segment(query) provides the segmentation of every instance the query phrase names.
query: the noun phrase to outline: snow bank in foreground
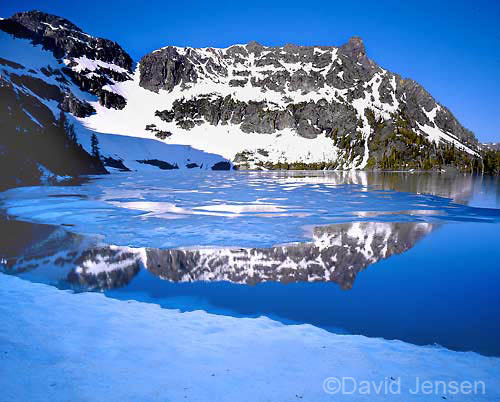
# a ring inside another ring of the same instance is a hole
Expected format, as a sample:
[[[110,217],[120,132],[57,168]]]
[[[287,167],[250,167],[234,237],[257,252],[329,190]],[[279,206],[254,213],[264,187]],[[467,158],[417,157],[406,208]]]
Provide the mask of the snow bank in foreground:
[[[369,395],[354,394],[344,395],[347,400],[375,401],[380,400],[442,400],[442,396],[454,401],[471,400],[471,395],[429,394],[408,394],[417,380],[466,381],[483,381],[486,394],[473,395],[473,400],[493,401],[500,399],[500,359],[430,347],[419,347],[401,342],[347,335],[335,335],[308,325],[286,326],[266,318],[250,319],[211,315],[200,311],[188,313],[162,309],[152,304],[113,300],[96,293],[72,294],[47,286],[0,274],[0,383],[3,401],[67,401],[178,401],[182,400],[197,401],[332,401],[339,397],[324,392],[323,383],[327,377],[352,377],[359,381],[400,382],[401,395],[375,394],[373,387]]]

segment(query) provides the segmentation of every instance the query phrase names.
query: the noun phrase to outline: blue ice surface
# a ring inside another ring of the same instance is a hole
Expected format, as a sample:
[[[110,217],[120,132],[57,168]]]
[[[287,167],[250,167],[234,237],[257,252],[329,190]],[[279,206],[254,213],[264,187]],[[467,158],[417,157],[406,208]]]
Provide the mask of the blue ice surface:
[[[471,176],[452,179],[421,176],[396,177],[409,190],[397,192],[393,187],[394,176],[361,172],[338,173],[320,172],[152,172],[116,173],[108,177],[101,177],[80,186],[48,186],[13,189],[0,194],[0,201],[9,215],[33,222],[72,226],[77,233],[101,235],[106,243],[129,246],[165,248],[207,246],[266,247],[283,243],[309,240],[308,227],[356,221],[421,221],[430,222],[469,221],[492,222],[500,220],[500,209],[464,205],[462,198],[469,198],[484,186]],[[453,197],[454,199],[439,197],[432,193]]]

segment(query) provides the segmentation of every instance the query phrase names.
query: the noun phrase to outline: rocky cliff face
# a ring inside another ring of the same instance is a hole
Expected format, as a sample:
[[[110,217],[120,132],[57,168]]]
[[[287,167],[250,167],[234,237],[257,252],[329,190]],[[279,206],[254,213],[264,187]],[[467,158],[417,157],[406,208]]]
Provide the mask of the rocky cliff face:
[[[125,101],[122,96],[109,90],[109,85],[130,79],[129,75],[132,71],[132,59],[117,43],[106,39],[94,37],[85,33],[78,27],[66,19],[38,11],[19,12],[7,19],[0,21],[0,29],[17,37],[31,40],[33,45],[40,45],[45,49],[51,51],[54,57],[62,62],[61,68],[44,72],[47,76],[56,74],[60,76],[62,72],[83,90],[97,95],[101,104],[107,107],[123,108]],[[78,109],[68,107],[68,111],[75,112],[79,117],[83,117],[89,113],[80,113]]]
[[[141,87],[157,93],[165,91],[171,95],[171,107],[156,112],[156,116],[166,122],[171,133],[178,129],[188,131],[198,126],[216,126],[221,132],[233,128],[247,134],[279,134],[288,130],[301,137],[308,139],[323,137],[331,139],[329,161],[320,153],[308,158],[302,158],[301,162],[337,162],[336,167],[366,167],[371,155],[375,164],[381,161],[385,153],[370,149],[370,144],[375,140],[383,141],[398,131],[398,122],[403,121],[407,130],[427,141],[426,146],[439,145],[451,145],[471,155],[476,154],[477,142],[470,131],[462,127],[450,111],[436,102],[428,92],[415,82],[383,69],[367,57],[362,38],[354,37],[341,47],[308,47],[292,45],[281,47],[266,47],[254,42],[222,49],[202,49],[167,47],[154,52],[142,58],[139,65]],[[241,149],[246,155],[249,162],[266,161],[266,157],[251,149]],[[385,132],[377,131],[377,124],[386,126]],[[267,161],[278,162],[272,156]]]

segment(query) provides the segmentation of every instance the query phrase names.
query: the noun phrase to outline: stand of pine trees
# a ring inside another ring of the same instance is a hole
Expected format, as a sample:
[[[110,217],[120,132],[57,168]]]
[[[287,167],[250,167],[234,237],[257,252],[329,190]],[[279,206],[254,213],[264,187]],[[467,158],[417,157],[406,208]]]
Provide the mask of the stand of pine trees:
[[[45,167],[56,174],[62,176],[66,175],[73,176],[77,176],[83,174],[89,174],[104,173],[106,172],[98,152],[95,156],[87,153],[77,140],[73,125],[68,122],[64,112],[61,112],[58,120],[55,125],[45,128],[41,134],[33,137],[33,141],[37,143],[36,154],[38,161]]]
[[[101,160],[87,153],[78,142],[73,125],[68,122],[64,113],[60,112],[59,119],[55,120],[51,112],[46,110],[33,99],[26,97],[21,99],[9,86],[0,86],[0,119],[2,123],[2,129],[0,133],[0,189],[25,185],[35,185],[40,183],[43,168],[47,169],[56,175],[63,176],[74,176],[89,174],[108,174]],[[37,116],[37,122],[33,121],[25,112],[26,109],[32,115]]]
[[[483,151],[483,170],[485,174],[496,175],[500,175],[500,150],[486,149],[488,150]]]

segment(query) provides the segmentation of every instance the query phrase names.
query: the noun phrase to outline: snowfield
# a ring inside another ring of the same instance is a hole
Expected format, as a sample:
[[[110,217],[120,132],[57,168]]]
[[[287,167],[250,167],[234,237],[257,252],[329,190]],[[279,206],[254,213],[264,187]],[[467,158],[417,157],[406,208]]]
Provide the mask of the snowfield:
[[[236,318],[214,315],[199,311],[187,313],[164,309],[154,304],[114,300],[97,293],[72,294],[46,285],[27,282],[15,277],[0,274],[0,319],[0,383],[3,401],[204,401],[337,401],[338,395],[325,392],[324,385],[333,392],[335,381],[329,377],[351,377],[357,380],[399,384],[379,393],[372,386],[370,394],[353,393],[342,396],[347,400],[360,401],[394,400],[399,401],[439,401],[443,398],[455,401],[492,401],[500,399],[500,359],[482,356],[474,353],[453,352],[440,347],[420,347],[401,342],[347,335],[336,335],[309,325],[284,325],[267,318]],[[483,382],[475,387],[477,394],[455,394],[437,387],[432,394],[412,393],[418,376],[419,381],[456,381]]]

